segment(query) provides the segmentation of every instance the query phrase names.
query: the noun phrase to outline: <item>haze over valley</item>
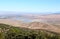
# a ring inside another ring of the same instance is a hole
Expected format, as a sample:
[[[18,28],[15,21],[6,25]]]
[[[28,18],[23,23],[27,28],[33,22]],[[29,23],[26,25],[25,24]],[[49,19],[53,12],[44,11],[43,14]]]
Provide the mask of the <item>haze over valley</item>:
[[[9,15],[2,15],[0,16],[0,23],[3,23],[3,24],[9,24],[9,25],[12,25],[16,27],[25,27],[25,28],[30,28],[30,29],[44,29],[45,30],[45,28],[49,31],[51,31],[51,30],[55,32],[60,33],[59,31],[60,31],[59,27],[60,27],[60,14],[57,13],[57,14],[54,13],[54,14],[42,14],[42,15],[41,14],[37,14],[37,15],[36,14],[9,14]],[[44,26],[46,24],[47,26]],[[40,24],[41,22],[42,24]],[[42,28],[41,25],[42,25]],[[46,27],[44,28],[44,27]],[[50,29],[52,29],[50,30]],[[48,27],[48,28],[47,27]],[[51,27],[51,28],[50,27]],[[49,29],[50,28],[50,29]],[[55,30],[56,29],[56,30]]]

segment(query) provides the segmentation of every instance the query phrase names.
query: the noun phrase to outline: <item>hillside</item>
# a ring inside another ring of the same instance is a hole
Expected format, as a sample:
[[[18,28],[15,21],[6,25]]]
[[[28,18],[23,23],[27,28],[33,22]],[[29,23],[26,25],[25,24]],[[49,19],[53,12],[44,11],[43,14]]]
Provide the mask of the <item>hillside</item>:
[[[44,30],[37,30],[25,28],[14,27],[10,25],[2,24],[0,24],[0,39],[60,39],[60,34],[57,34],[57,33]]]

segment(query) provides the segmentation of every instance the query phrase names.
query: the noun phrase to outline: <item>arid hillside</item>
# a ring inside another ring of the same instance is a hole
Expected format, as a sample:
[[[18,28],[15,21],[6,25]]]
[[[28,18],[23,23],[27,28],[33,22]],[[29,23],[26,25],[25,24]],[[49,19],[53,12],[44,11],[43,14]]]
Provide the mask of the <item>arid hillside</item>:
[[[60,33],[60,28],[59,28],[48,23],[35,22],[28,23],[24,23],[20,21],[13,20],[9,19],[0,19],[0,23],[11,25],[15,26],[16,27],[20,27],[32,29],[41,29],[54,32],[59,33]]]
[[[32,22],[28,24],[28,28],[33,29],[41,29],[54,32],[60,33],[60,28],[57,27],[48,23],[44,23],[38,22]]]

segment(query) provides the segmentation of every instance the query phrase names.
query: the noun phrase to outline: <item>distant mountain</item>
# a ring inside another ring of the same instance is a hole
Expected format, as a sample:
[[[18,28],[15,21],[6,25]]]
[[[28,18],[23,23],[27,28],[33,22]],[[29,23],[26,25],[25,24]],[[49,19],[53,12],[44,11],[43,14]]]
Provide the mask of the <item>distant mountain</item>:
[[[60,13],[53,13],[56,14],[60,14]]]

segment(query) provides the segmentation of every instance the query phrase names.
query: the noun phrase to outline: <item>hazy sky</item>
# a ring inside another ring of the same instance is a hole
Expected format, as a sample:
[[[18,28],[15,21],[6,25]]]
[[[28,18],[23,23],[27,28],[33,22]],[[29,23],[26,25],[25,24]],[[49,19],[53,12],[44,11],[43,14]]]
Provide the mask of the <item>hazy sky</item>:
[[[24,12],[60,12],[60,0],[0,0],[0,11],[11,11]]]

